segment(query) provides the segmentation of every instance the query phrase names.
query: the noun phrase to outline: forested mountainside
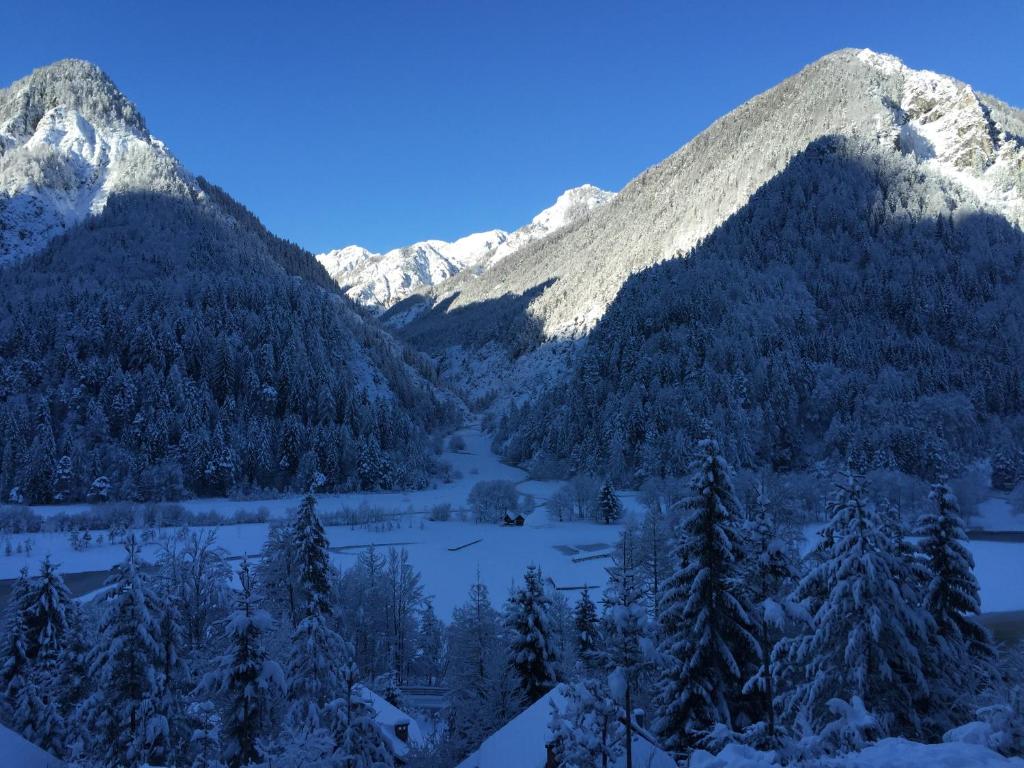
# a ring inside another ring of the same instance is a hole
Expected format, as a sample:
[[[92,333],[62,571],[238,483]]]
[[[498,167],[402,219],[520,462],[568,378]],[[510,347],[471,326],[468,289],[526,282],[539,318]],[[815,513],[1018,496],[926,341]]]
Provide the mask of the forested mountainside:
[[[1002,440],[1024,435],[1024,232],[1001,216],[978,209],[968,191],[941,175],[923,173],[914,158],[879,148],[876,142],[836,136],[816,140],[715,232],[684,256],[656,265],[628,279],[589,338],[568,386],[554,388],[537,403],[512,410],[498,435],[508,458],[548,472],[606,471],[619,482],[634,483],[645,477],[682,474],[690,463],[694,441],[708,431],[721,437],[726,452],[741,465],[790,469],[828,458],[850,459],[858,469],[891,468],[930,478],[952,473]]]
[[[102,208],[88,210],[45,247],[0,271],[0,499],[30,502],[94,499],[172,499],[191,494],[221,494],[255,488],[411,487],[424,484],[436,462],[428,448],[428,432],[451,419],[454,411],[428,381],[430,366],[404,349],[342,295],[311,254],[268,233],[253,215],[216,187],[171,165],[173,184],[149,184],[163,160],[147,153],[130,186],[102,190]],[[19,96],[4,102],[5,131],[16,125],[24,136],[57,113],[93,104],[90,119],[108,131],[144,131],[140,117],[103,76],[104,98],[91,96],[98,69],[72,61],[32,75],[47,84],[46,99]],[[16,148],[6,157],[82,170],[79,148],[58,145],[42,152]],[[23,203],[56,205],[45,173],[4,198],[6,215]],[[81,194],[93,195],[98,188],[91,177]],[[101,177],[111,169],[107,157],[97,166]]]
[[[906,68],[898,59],[866,50],[843,50],[826,56],[727,114],[665,160],[640,174],[608,203],[577,224],[527,246],[478,278],[457,276],[432,295],[436,306],[409,326],[404,337],[429,349],[440,350],[456,345],[475,346],[505,339],[506,318],[478,308],[522,295],[538,341],[583,336],[598,321],[628,276],[679,253],[686,253],[747,202],[755,191],[788,166],[792,158],[815,140],[830,135],[859,136],[876,142],[887,151],[912,155],[924,174],[943,175],[972,190],[977,202],[1019,224],[1024,221],[1022,113],[947,76]]]

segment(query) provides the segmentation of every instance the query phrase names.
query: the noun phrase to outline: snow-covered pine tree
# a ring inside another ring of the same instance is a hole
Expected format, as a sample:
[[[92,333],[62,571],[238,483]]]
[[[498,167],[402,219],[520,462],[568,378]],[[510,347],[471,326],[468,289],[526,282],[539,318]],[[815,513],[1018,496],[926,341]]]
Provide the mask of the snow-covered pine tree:
[[[935,506],[919,520],[918,530],[921,540],[919,546],[926,559],[929,578],[924,604],[933,617],[939,635],[954,643],[967,645],[965,649],[973,656],[990,656],[993,652],[990,636],[986,630],[966,617],[980,612],[980,588],[974,573],[974,558],[965,545],[967,537],[963,527],[963,520],[955,494],[946,483],[938,483],[933,486],[929,497]]]
[[[478,578],[470,589],[466,603],[455,608],[450,629],[449,652],[450,664],[447,676],[451,689],[448,726],[442,748],[451,759],[450,764],[456,764],[496,728],[508,720],[520,706],[520,700],[510,700],[505,689],[510,679],[506,653],[506,639],[500,615],[491,604],[487,588]]]
[[[444,677],[448,664],[448,648],[446,627],[436,615],[431,598],[426,598],[420,612],[418,628],[415,640],[415,660],[414,667],[418,680],[423,684],[430,686],[438,685]]]
[[[293,534],[295,519],[288,523],[272,522],[269,527],[267,538],[262,548],[260,558],[256,568],[256,580],[264,600],[272,612],[282,617],[293,630],[297,625],[301,617],[299,571],[293,546]]]
[[[66,732],[61,685],[61,664],[65,657],[68,642],[75,629],[74,625],[78,620],[78,612],[65,583],[48,555],[41,565],[40,575],[32,581],[29,593],[25,598],[26,654],[30,661],[31,668],[27,678],[28,688],[22,692],[23,705],[19,714],[20,731],[38,745],[56,754],[61,754],[64,748]]]
[[[235,610],[231,613],[225,626],[225,637],[228,649],[215,670],[204,677],[200,686],[201,691],[218,694],[224,701],[222,723],[223,759],[232,768],[258,761],[260,754],[256,746],[259,739],[270,737],[270,721],[276,697],[284,694],[286,687],[284,674],[279,664],[270,658],[264,644],[264,634],[272,628],[272,620],[268,612],[258,608],[254,591],[254,581],[247,558],[243,558],[239,571],[240,589]]]
[[[330,597],[332,570],[329,559],[327,538],[316,511],[316,499],[310,494],[305,497],[295,518],[292,536],[302,602],[303,617],[293,632],[287,666],[290,706],[288,715],[289,725],[296,732],[311,732],[323,728],[322,715],[325,705],[339,696],[342,691],[341,667],[352,660],[353,650],[331,626],[333,609]]]
[[[574,610],[574,622],[576,651],[578,659],[585,665],[589,664],[598,642],[598,616],[596,606],[590,596],[588,587],[584,587]]]
[[[165,721],[154,705],[159,694],[159,680],[162,651],[159,623],[160,614],[155,596],[141,567],[140,546],[132,533],[124,541],[126,556],[124,561],[115,566],[107,583],[108,589],[102,597],[103,614],[89,672],[94,684],[93,694],[83,703],[82,712],[89,719],[90,754],[109,765],[144,763],[154,758],[152,743],[165,733]]]
[[[980,589],[973,572],[974,560],[965,543],[967,539],[956,496],[946,483],[933,484],[930,496],[934,506],[919,520],[920,549],[924,556],[928,578],[923,603],[935,623],[937,660],[932,673],[932,695],[954,723],[970,714],[974,697],[983,681],[980,666],[993,657],[994,651],[991,638],[985,629],[969,619],[967,615],[980,613]]]
[[[63,578],[47,554],[40,567],[40,574],[33,582],[27,601],[27,614],[26,623],[29,637],[28,654],[30,658],[48,667],[54,667],[62,655],[72,623],[78,617],[71,594]]]
[[[654,634],[643,597],[642,579],[638,560],[630,561],[629,544],[624,531],[615,565],[609,569],[609,582],[605,595],[605,612],[601,622],[601,640],[596,651],[597,667],[606,673],[611,699],[620,709],[625,725],[623,736],[626,768],[633,768],[632,753],[636,696],[656,661]]]
[[[788,627],[799,621],[809,619],[805,609],[790,597],[799,581],[797,553],[782,537],[763,487],[759,492],[747,526],[747,557],[744,563],[744,584],[748,592],[750,611],[759,645],[758,665],[754,674],[744,685],[744,694],[756,696],[759,701],[757,716],[765,734],[759,745],[771,748],[776,742],[775,708],[777,675],[772,652]]]
[[[29,601],[32,589],[32,581],[29,576],[27,567],[23,567],[13,585],[4,613],[3,644],[0,648],[0,692],[3,696],[3,709],[0,713],[10,722],[14,701],[19,687],[24,684],[27,678],[30,661],[28,650],[29,643],[27,621],[27,612],[30,606]]]
[[[815,728],[823,728],[830,720],[829,702],[834,699],[848,700],[857,696],[877,719],[880,733],[916,736],[922,728],[917,706],[929,693],[921,652],[927,648],[927,634],[934,631],[934,623],[920,607],[905,567],[873,504],[867,499],[859,477],[851,474],[842,479],[830,504],[830,544],[801,583],[798,594],[810,591],[808,597],[816,598],[824,587],[824,599],[817,603],[807,632],[784,643],[786,657],[801,673],[800,683],[784,697],[787,711],[794,716],[799,710]]]
[[[316,498],[311,494],[307,494],[301,503],[293,523],[292,536],[295,560],[298,567],[298,581],[302,591],[301,599],[305,602],[305,614],[309,615],[311,608],[324,615],[331,615],[332,611],[330,596],[333,569],[330,562],[327,538],[322,524],[316,511]]]
[[[390,746],[375,719],[376,714],[366,689],[358,683],[358,669],[351,659],[342,666],[342,695],[330,703],[327,708],[329,727],[334,736],[337,747],[332,757],[342,768],[393,768],[394,756]]]
[[[610,524],[617,521],[622,515],[622,509],[621,504],[610,481],[606,479],[598,495],[598,510],[601,520],[606,524]]]
[[[505,620],[510,636],[510,656],[513,667],[519,679],[521,691],[529,704],[536,701],[557,683],[557,661],[548,612],[551,601],[544,589],[542,573],[539,568],[531,565],[526,570],[523,586],[514,590],[507,603]]]
[[[674,547],[674,568],[659,599],[663,660],[656,695],[657,729],[666,748],[679,754],[689,750],[698,734],[721,723],[731,728],[742,687],[755,667],[759,646],[754,636],[739,572],[741,510],[732,485],[729,468],[714,439],[703,439],[699,445],[700,455],[693,483],[693,495],[679,504],[683,514]]]
[[[625,730],[620,706],[613,700],[606,681],[597,675],[587,675],[578,681],[564,686],[564,703],[561,708],[552,700],[549,727],[552,737],[554,754],[559,768],[608,768],[614,765],[624,753],[623,742]]]
[[[664,583],[671,571],[672,552],[671,545],[673,534],[668,513],[658,500],[651,500],[648,504],[639,532],[641,559],[640,567],[644,582],[645,596],[652,620],[657,622],[659,617],[658,598]]]
[[[198,701],[189,705],[186,712],[189,728],[191,732],[188,747],[188,753],[191,759],[190,768],[225,768],[225,764],[220,760],[221,746],[221,720],[213,701]]]

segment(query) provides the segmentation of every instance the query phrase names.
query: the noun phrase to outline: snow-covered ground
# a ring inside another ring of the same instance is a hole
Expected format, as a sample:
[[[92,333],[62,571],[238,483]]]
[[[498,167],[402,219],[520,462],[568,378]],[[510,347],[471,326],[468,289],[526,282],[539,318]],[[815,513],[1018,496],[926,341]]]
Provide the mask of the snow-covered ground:
[[[527,480],[524,471],[502,463],[490,448],[490,439],[474,424],[456,432],[465,440],[466,450],[443,455],[462,475],[458,480],[421,491],[386,493],[356,493],[319,496],[319,510],[324,514],[367,506],[401,514],[388,523],[365,526],[328,526],[327,532],[336,565],[346,569],[368,545],[406,547],[412,564],[421,572],[426,592],[433,597],[439,615],[448,617],[454,607],[462,603],[478,573],[495,603],[501,603],[529,564],[537,564],[557,587],[603,586],[606,578],[607,555],[619,536],[619,527],[585,522],[561,522],[550,520],[543,504],[559,486],[560,482]],[[428,520],[429,510],[441,503],[464,509],[472,485],[484,479],[504,479],[516,483],[521,492],[533,496],[538,506],[522,528],[454,520],[435,522]],[[975,558],[985,612],[1024,610],[1024,593],[1007,585],[1024,583],[1024,544],[1016,542],[972,541],[969,546]],[[83,551],[72,551],[67,534],[41,533],[11,537],[14,545],[32,539],[32,554],[0,555],[0,579],[13,579],[24,564],[34,571],[44,556],[51,555],[66,575],[105,570],[123,557],[121,545],[94,545]],[[299,503],[298,495],[270,500],[244,501],[205,498],[182,503],[195,512],[215,511],[228,516],[239,510],[253,511],[265,506],[273,517],[282,517]],[[244,524],[220,526],[217,540],[231,555],[258,554],[266,537],[268,524]],[[998,515],[1009,514],[1005,501],[993,499],[982,504],[987,528],[995,529],[1006,523]],[[641,510],[635,494],[623,493],[622,500],[626,509]],[[51,514],[60,509],[86,509],[86,505],[37,508],[41,514]],[[814,544],[816,525],[805,530],[807,548]],[[157,545],[151,543],[146,550],[155,555]],[[576,592],[567,592],[572,601]]]
[[[1014,507],[1009,500],[1000,496],[993,496],[980,503],[978,507],[977,514],[970,519],[969,528],[998,532],[1024,532],[1024,514],[1020,514]]]
[[[59,768],[64,765],[62,761],[31,743],[10,729],[0,725],[0,764],[14,768]]]
[[[618,527],[582,522],[550,522],[542,503],[559,486],[558,482],[525,481],[525,472],[502,463],[489,448],[489,439],[474,425],[457,432],[466,442],[465,452],[446,452],[445,457],[463,477],[429,490],[398,493],[359,493],[319,496],[318,503],[321,513],[328,516],[335,511],[366,506],[403,514],[390,523],[365,526],[328,526],[327,531],[335,562],[346,569],[368,545],[406,547],[413,565],[421,571],[427,594],[433,596],[438,615],[448,616],[454,607],[463,602],[477,574],[490,591],[493,602],[502,603],[512,585],[530,564],[538,564],[557,587],[603,586],[608,558],[585,559],[606,553],[618,538]],[[478,480],[503,479],[520,484],[520,490],[535,497],[538,507],[522,528],[454,520],[436,523],[427,519],[430,509],[445,502],[457,508],[465,507],[470,489]],[[31,538],[33,545],[31,555],[20,553],[0,557],[0,579],[14,578],[24,564],[35,570],[43,557],[50,554],[66,574],[105,570],[123,557],[121,545],[94,545],[82,551],[72,550],[67,533],[43,533],[12,536],[15,545]],[[274,500],[248,501],[209,499],[186,501],[183,506],[198,512],[212,510],[228,516],[240,509],[253,511],[265,506],[273,517],[282,517],[299,503],[298,495]],[[231,555],[258,554],[267,534],[268,524],[244,524],[220,526],[217,540]],[[86,509],[86,505],[36,508],[42,514],[52,514],[59,510]],[[627,509],[639,506],[632,494],[622,494]],[[155,556],[157,545],[150,543],[145,550]]]

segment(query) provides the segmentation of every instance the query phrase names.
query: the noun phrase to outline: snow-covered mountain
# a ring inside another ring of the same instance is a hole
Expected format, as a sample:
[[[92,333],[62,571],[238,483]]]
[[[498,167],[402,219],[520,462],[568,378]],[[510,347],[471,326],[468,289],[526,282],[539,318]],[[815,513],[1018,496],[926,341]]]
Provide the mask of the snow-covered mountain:
[[[420,289],[438,285],[464,271],[480,274],[526,245],[581,220],[591,211],[610,202],[615,194],[587,184],[569,190],[560,195],[554,204],[534,217],[530,223],[512,233],[497,229],[469,235],[454,241],[427,240],[381,254],[353,245],[318,255],[317,259],[353,300],[376,309],[385,309]]]
[[[426,446],[427,433],[451,417],[455,406],[432,385],[428,363],[405,348],[345,298],[311,253],[270,234],[254,215],[206,179],[190,175],[148,131],[140,113],[97,67],[82,61],[64,61],[41,69],[0,92],[0,452],[0,498],[36,502],[87,499],[95,482],[111,498],[179,498],[187,494],[223,495],[244,484],[309,487],[310,470],[338,487],[355,482],[361,451],[373,456],[366,484],[400,487],[425,484],[436,463]],[[46,422],[44,444],[67,454],[33,453],[17,435],[35,430],[24,403],[56,402],[68,383],[75,390],[73,414]],[[87,409],[105,427],[85,433],[78,422]],[[159,425],[156,441],[137,439],[144,424]],[[314,459],[316,444],[334,446],[330,459]],[[258,444],[263,469],[249,461]],[[54,478],[55,461],[64,458],[60,481]],[[111,399],[98,394],[103,389],[121,393]]]
[[[43,248],[52,238],[91,215],[101,213],[112,193],[138,190],[186,195],[197,190],[194,180],[159,141],[150,134],[141,115],[97,66],[81,60],[66,60],[38,70],[0,91],[0,264],[17,260]]]
[[[993,211],[1020,225],[1024,220],[1021,190],[1024,186],[1024,113],[947,76],[908,68],[899,59],[867,50],[845,49],[826,56],[722,117],[671,156],[643,172],[616,195],[614,200],[559,236],[530,243],[477,279],[455,277],[430,293],[451,321],[424,313],[420,326],[432,340],[444,339],[466,327],[461,310],[511,294],[529,295],[530,315],[539,319],[545,338],[581,338],[597,322],[626,279],[638,271],[681,253],[686,253],[750,200],[751,196],[813,142],[829,134],[868,138],[882,151],[913,157],[924,174],[946,176],[967,193],[971,206]],[[503,321],[495,324],[493,338],[499,338]]]

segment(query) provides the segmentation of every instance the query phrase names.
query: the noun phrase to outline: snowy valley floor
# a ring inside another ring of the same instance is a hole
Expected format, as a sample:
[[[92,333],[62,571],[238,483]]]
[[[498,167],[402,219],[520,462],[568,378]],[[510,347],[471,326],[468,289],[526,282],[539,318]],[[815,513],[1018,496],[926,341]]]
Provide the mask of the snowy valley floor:
[[[426,593],[433,598],[438,615],[449,617],[453,608],[465,601],[469,586],[479,577],[487,586],[495,604],[504,600],[511,585],[521,578],[527,565],[538,564],[556,587],[571,590],[587,585],[600,588],[605,583],[608,555],[618,536],[618,526],[549,520],[544,503],[561,483],[527,480],[524,471],[502,463],[490,449],[489,438],[474,425],[459,431],[467,446],[463,452],[446,452],[444,457],[462,474],[455,481],[422,491],[398,493],[359,493],[319,496],[319,510],[324,514],[365,506],[398,514],[391,523],[362,526],[328,526],[327,531],[336,564],[345,569],[368,545],[406,547],[412,564],[421,571]],[[971,541],[981,591],[986,620],[1000,635],[1020,637],[1024,632],[1024,592],[1012,586],[1024,583],[1024,541]],[[94,545],[83,551],[73,551],[66,533],[12,535],[14,545],[32,539],[32,554],[0,555],[0,580],[11,580],[26,564],[33,572],[46,554],[56,560],[77,595],[101,587],[107,570],[124,556],[121,545]],[[484,479],[508,479],[536,500],[537,508],[522,528],[458,521],[433,522],[427,519],[431,507],[446,503],[463,508],[472,485]],[[298,504],[299,496],[265,500],[196,499],[181,503],[194,512],[215,511],[227,517],[239,510],[267,509],[272,517],[282,517]],[[218,529],[218,542],[231,556],[257,555],[266,537],[268,524],[223,525]],[[1024,530],[1024,521],[1013,515],[1004,499],[992,499],[982,505],[982,525],[989,530]],[[41,515],[88,508],[84,505],[37,507]],[[625,508],[640,511],[640,505],[633,494],[623,493]],[[807,527],[808,547],[813,540],[815,526]],[[155,556],[157,544],[149,544],[146,549]]]

